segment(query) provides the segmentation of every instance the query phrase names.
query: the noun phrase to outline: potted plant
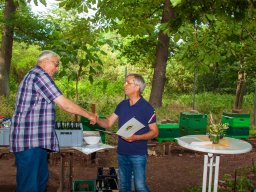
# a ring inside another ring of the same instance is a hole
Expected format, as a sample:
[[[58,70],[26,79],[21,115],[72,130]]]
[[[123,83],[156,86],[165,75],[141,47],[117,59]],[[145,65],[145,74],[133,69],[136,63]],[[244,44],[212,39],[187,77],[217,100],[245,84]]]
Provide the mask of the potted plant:
[[[226,131],[229,127],[230,126],[226,123],[222,124],[223,123],[214,123],[213,118],[211,112],[210,114],[210,125],[208,127],[208,133],[209,137],[213,144],[215,144],[219,143],[219,140],[225,136],[226,132]]]

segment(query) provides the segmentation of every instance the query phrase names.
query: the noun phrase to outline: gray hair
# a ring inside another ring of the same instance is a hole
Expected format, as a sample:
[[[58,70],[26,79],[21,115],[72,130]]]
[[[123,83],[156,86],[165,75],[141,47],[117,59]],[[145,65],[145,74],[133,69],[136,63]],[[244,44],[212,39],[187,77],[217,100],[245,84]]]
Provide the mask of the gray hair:
[[[143,90],[144,90],[146,85],[145,84],[144,78],[139,74],[134,74],[136,73],[132,74],[128,74],[126,77],[126,78],[130,76],[134,77],[134,84],[139,86],[140,94],[142,94]]]
[[[56,58],[60,59],[60,56],[56,53],[50,50],[45,50],[41,52],[38,58],[37,62],[38,64],[42,62],[43,60],[48,59],[55,57],[58,57]]]

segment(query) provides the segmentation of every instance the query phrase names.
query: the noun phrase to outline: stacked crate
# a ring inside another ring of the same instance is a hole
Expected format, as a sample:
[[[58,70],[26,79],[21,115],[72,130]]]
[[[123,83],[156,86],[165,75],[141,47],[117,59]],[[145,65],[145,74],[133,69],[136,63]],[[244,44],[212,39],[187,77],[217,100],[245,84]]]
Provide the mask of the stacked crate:
[[[59,142],[60,147],[69,147],[82,146],[83,144],[83,131],[82,126],[80,122],[69,122],[59,121],[61,122],[56,122],[55,128],[57,137]]]
[[[174,138],[180,137],[180,135],[179,124],[177,123],[164,123],[166,124],[157,123],[159,130],[159,134],[157,138],[155,139],[159,142],[168,141],[172,141],[176,139]]]
[[[192,135],[204,135],[206,134],[207,120],[207,115],[205,114],[197,113],[185,112],[181,112],[180,115],[180,123],[179,121],[180,127],[180,134],[181,136]]]
[[[0,146],[9,146],[9,135],[11,123],[11,119],[9,118],[5,118],[4,116],[0,116]]]
[[[9,134],[10,128],[0,128],[0,146],[3,145],[4,146],[8,146],[9,144]]]
[[[96,190],[99,192],[111,192],[118,191],[119,188],[118,173],[117,169],[113,167],[99,167],[98,169],[96,183]]]
[[[101,127],[97,124],[92,125],[88,119],[82,116],[81,115],[80,121],[82,124],[84,132],[85,131],[90,131],[103,130],[101,131],[100,132],[100,134],[102,143],[105,143],[106,138],[105,140],[106,135],[105,137],[105,132],[101,132],[103,131],[105,131],[105,129]],[[106,117],[102,115],[101,115],[98,117],[105,119]]]
[[[74,180],[72,184],[72,191],[75,192],[96,192],[96,181],[94,180]]]
[[[223,112],[222,117],[222,122],[223,124],[226,123],[230,126],[229,127],[226,132],[226,136],[236,138],[243,139],[247,139],[249,138],[250,120],[250,114],[246,114],[232,113]]]
[[[72,186],[72,191],[75,192],[115,192],[119,191],[119,182],[118,171],[116,168],[112,167],[99,167],[97,173],[97,179],[95,180],[74,180]]]

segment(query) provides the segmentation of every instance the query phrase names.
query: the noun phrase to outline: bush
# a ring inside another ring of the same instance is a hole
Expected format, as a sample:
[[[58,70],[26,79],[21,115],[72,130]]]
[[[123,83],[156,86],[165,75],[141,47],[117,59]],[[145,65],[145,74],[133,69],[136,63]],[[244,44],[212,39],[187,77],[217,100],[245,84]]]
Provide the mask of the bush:
[[[0,96],[0,115],[5,117],[9,117],[11,118],[13,114],[15,105],[15,95],[13,94],[9,95],[11,96],[6,97]]]

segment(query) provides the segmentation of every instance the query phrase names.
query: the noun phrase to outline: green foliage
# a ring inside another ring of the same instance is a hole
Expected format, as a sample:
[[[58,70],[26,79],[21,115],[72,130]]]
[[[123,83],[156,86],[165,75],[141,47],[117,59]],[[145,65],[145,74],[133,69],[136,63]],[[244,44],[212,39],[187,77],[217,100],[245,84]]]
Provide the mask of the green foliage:
[[[252,188],[253,190],[253,185],[252,181],[245,176],[242,176],[237,179],[237,183],[236,188],[238,192],[246,192],[251,191]]]
[[[231,110],[233,103],[235,90],[238,71],[246,71],[248,79],[248,93],[254,91],[255,83],[255,55],[256,45],[254,41],[255,27],[255,2],[243,1],[239,3],[231,1],[182,1],[172,1],[175,6],[176,20],[160,25],[164,0],[140,1],[129,0],[125,1],[114,0],[108,1],[103,0],[97,2],[97,12],[94,18],[83,18],[77,14],[90,9],[95,9],[96,0],[82,1],[60,0],[61,6],[69,10],[57,9],[52,14],[42,18],[34,17],[26,7],[19,7],[17,17],[20,18],[20,23],[17,22],[15,39],[30,44],[38,44],[44,49],[52,49],[62,56],[62,65],[59,73],[56,77],[56,81],[65,95],[82,103],[91,103],[100,101],[99,108],[105,112],[112,112],[115,104],[123,98],[123,83],[125,66],[128,66],[128,71],[142,73],[145,78],[149,88],[144,91],[145,98],[149,97],[153,71],[152,67],[155,61],[155,46],[157,42],[156,36],[160,29],[171,36],[170,53],[171,59],[169,59],[167,69],[163,104],[162,108],[156,109],[160,118],[171,118],[177,120],[180,111],[191,109],[193,99],[192,94],[194,79],[194,71],[196,71],[197,81],[196,109],[203,113],[211,112],[217,116],[224,110]],[[22,44],[15,43],[13,57],[11,81],[11,89],[17,90],[17,86],[23,76],[35,62],[40,48],[31,46],[26,47]],[[253,95],[247,94],[244,100],[244,110],[252,115]],[[102,34],[100,29],[111,29],[112,32]],[[171,114],[167,113],[171,110]]]
[[[202,191],[202,187],[196,186],[191,186],[193,187],[189,187],[184,190],[184,192],[201,192]]]
[[[195,110],[201,113],[208,114],[213,113],[213,118],[215,122],[221,122],[221,117],[223,112],[231,112],[234,96],[229,94],[218,94],[210,92],[206,92],[204,93],[200,93],[195,95]],[[192,110],[193,94],[165,94],[163,99],[163,103],[162,107],[156,109],[157,117],[158,121],[169,119],[178,122],[179,118],[180,112],[188,111]],[[253,102],[254,98],[252,94],[245,96],[243,107],[243,113],[249,113],[253,118]]]
[[[181,63],[174,60],[172,60],[171,63],[168,63],[166,71],[166,78],[165,89],[165,93],[185,93],[192,92],[193,88],[193,83],[194,79],[193,74],[190,70],[187,70],[185,66]]]
[[[60,0],[60,5],[70,11],[65,11],[61,9],[56,10],[53,14],[44,20],[33,21],[29,30],[34,31],[34,28],[45,33],[41,37],[48,36],[43,41],[44,48],[52,49],[61,54],[64,70],[60,73],[59,77],[68,76],[68,79],[76,79],[78,83],[79,79],[88,78],[92,82],[96,73],[102,71],[102,59],[107,60],[100,56],[99,52],[102,51],[100,45],[111,42],[110,49],[115,52],[117,61],[115,65],[122,65],[128,63],[142,67],[150,68],[155,63],[155,46],[157,42],[156,36],[160,29],[166,31],[171,37],[172,42],[170,48],[172,59],[168,61],[167,72],[166,91],[185,92],[190,92],[193,87],[193,73],[196,68],[197,81],[196,83],[198,92],[210,91],[217,91],[223,93],[234,93],[236,85],[237,73],[240,70],[246,70],[248,75],[248,89],[252,91],[254,79],[255,44],[253,40],[253,36],[255,28],[255,22],[253,22],[255,12],[253,6],[246,1],[242,4],[218,1],[211,2],[199,1],[171,1],[175,7],[176,19],[179,24],[175,25],[172,22],[159,25],[164,1],[160,0],[156,1],[118,1],[114,0],[97,2],[97,12],[94,18],[81,18],[77,13],[84,12],[88,12],[89,9],[95,9],[94,3],[96,2],[92,0],[84,2],[80,1]],[[108,29],[115,30],[115,34],[109,35],[110,38],[100,34],[98,29]],[[46,25],[41,30],[37,29],[42,25]],[[38,39],[34,36],[28,36],[32,39]],[[182,39],[183,43],[176,43]],[[21,20],[26,16],[20,16]]]
[[[38,2],[42,3],[45,7],[46,5],[46,0],[33,0],[33,3],[37,6],[38,6]],[[28,3],[32,2],[30,1],[32,0],[27,0]]]
[[[256,136],[256,127],[254,127],[249,130],[249,135]]]
[[[37,59],[37,58],[40,53],[41,52],[39,47],[34,45],[27,45],[24,43],[22,43],[14,42],[13,53],[11,71],[11,79],[13,79],[18,85],[28,71],[34,66],[36,65]],[[15,86],[13,84],[14,88],[15,90]]]
[[[13,94],[11,94],[7,97],[0,96],[0,115],[6,117],[10,117],[11,119],[14,110],[15,104],[15,95]]]
[[[234,187],[236,190],[234,191],[241,192],[247,192],[252,190],[253,188],[253,183],[247,176],[249,170],[246,168],[242,168],[242,169],[246,170],[238,176],[237,177],[235,182],[235,178],[231,177],[233,176],[229,174],[225,174],[223,178],[223,183],[220,191],[233,191]]]
[[[121,54],[120,53],[120,57],[123,57],[128,58],[129,62],[132,65],[143,66],[147,67],[154,66],[155,54],[154,56],[156,42],[155,41],[155,36],[151,36],[151,38],[147,37],[148,36],[142,37],[129,37],[131,36],[124,38],[120,38],[119,47],[117,47],[117,50],[119,50]]]
[[[204,113],[209,113],[210,111],[215,114],[220,114],[224,111],[226,110],[230,110],[232,107],[234,96],[225,94],[219,94],[204,92],[206,93],[198,94],[196,96],[196,109]]]
[[[122,65],[122,58],[125,58],[124,62],[129,63],[133,65],[144,66],[148,67],[153,65],[155,61],[155,48],[157,41],[158,26],[160,22],[163,6],[162,8],[163,0],[149,0],[136,1],[132,0],[126,1],[113,0],[109,1],[103,1],[97,1],[98,4],[94,6],[97,7],[97,11],[91,21],[97,24],[98,28],[107,32],[110,31],[119,34],[109,40],[113,42],[112,48],[116,51],[120,51],[120,59]],[[60,6],[68,10],[75,9],[79,11],[86,10],[85,12],[93,7],[92,4],[96,2],[92,0],[81,3],[81,1],[60,0]]]
[[[48,20],[33,14],[26,4],[20,2],[16,12],[14,24],[15,24],[15,33],[14,38],[15,40],[20,42],[24,42],[30,45],[33,44],[38,45],[42,47],[46,45],[52,34],[54,30],[52,23]]]
[[[233,192],[235,187],[235,191],[240,192],[248,192],[252,190],[253,188],[253,182],[247,177],[248,171],[249,170],[245,168],[241,168],[247,170],[247,171],[238,176],[235,183],[235,178],[230,174],[224,174],[223,179],[222,177],[222,182],[219,182],[218,191],[221,192]],[[199,186],[193,186],[191,187],[187,187],[189,188],[185,189],[185,192],[197,192],[202,191],[202,188]]]
[[[255,85],[252,79],[256,79],[254,73],[251,73],[255,68],[253,60],[255,60],[255,43],[254,36],[250,35],[255,33],[255,22],[251,22],[255,17],[255,10],[252,5],[248,4],[248,1],[243,1],[243,4],[231,2],[215,1],[208,2],[192,1],[182,1],[184,3],[176,8],[178,13],[184,19],[182,24],[175,36],[176,41],[181,39],[184,41],[176,47],[175,52],[174,59],[181,63],[192,72],[196,68],[198,80],[198,91],[217,91],[225,93],[234,93],[235,91],[237,77],[237,73],[241,71],[247,73],[248,79],[248,90],[252,91]],[[189,18],[183,14],[188,12],[192,13]],[[225,11],[220,12],[218,11],[225,8]],[[188,2],[192,6],[187,6]]]
[[[97,32],[93,30],[94,26],[93,28],[88,19],[84,18],[78,15],[78,12],[74,10],[66,11],[63,9],[58,9],[52,15],[47,17],[48,20],[50,20],[55,29],[55,30],[51,37],[48,41],[48,44],[43,48],[51,49],[60,54],[61,58],[62,66],[59,70],[60,71],[56,78],[67,77],[68,80],[75,80],[78,86],[80,80],[85,78],[93,82],[95,74],[102,71],[102,62],[100,59],[99,55],[104,54],[104,50],[101,50],[102,40],[104,43],[104,39],[99,36]],[[75,91],[78,93],[76,88]]]
[[[182,3],[182,0],[170,0],[173,6],[174,7]]]

